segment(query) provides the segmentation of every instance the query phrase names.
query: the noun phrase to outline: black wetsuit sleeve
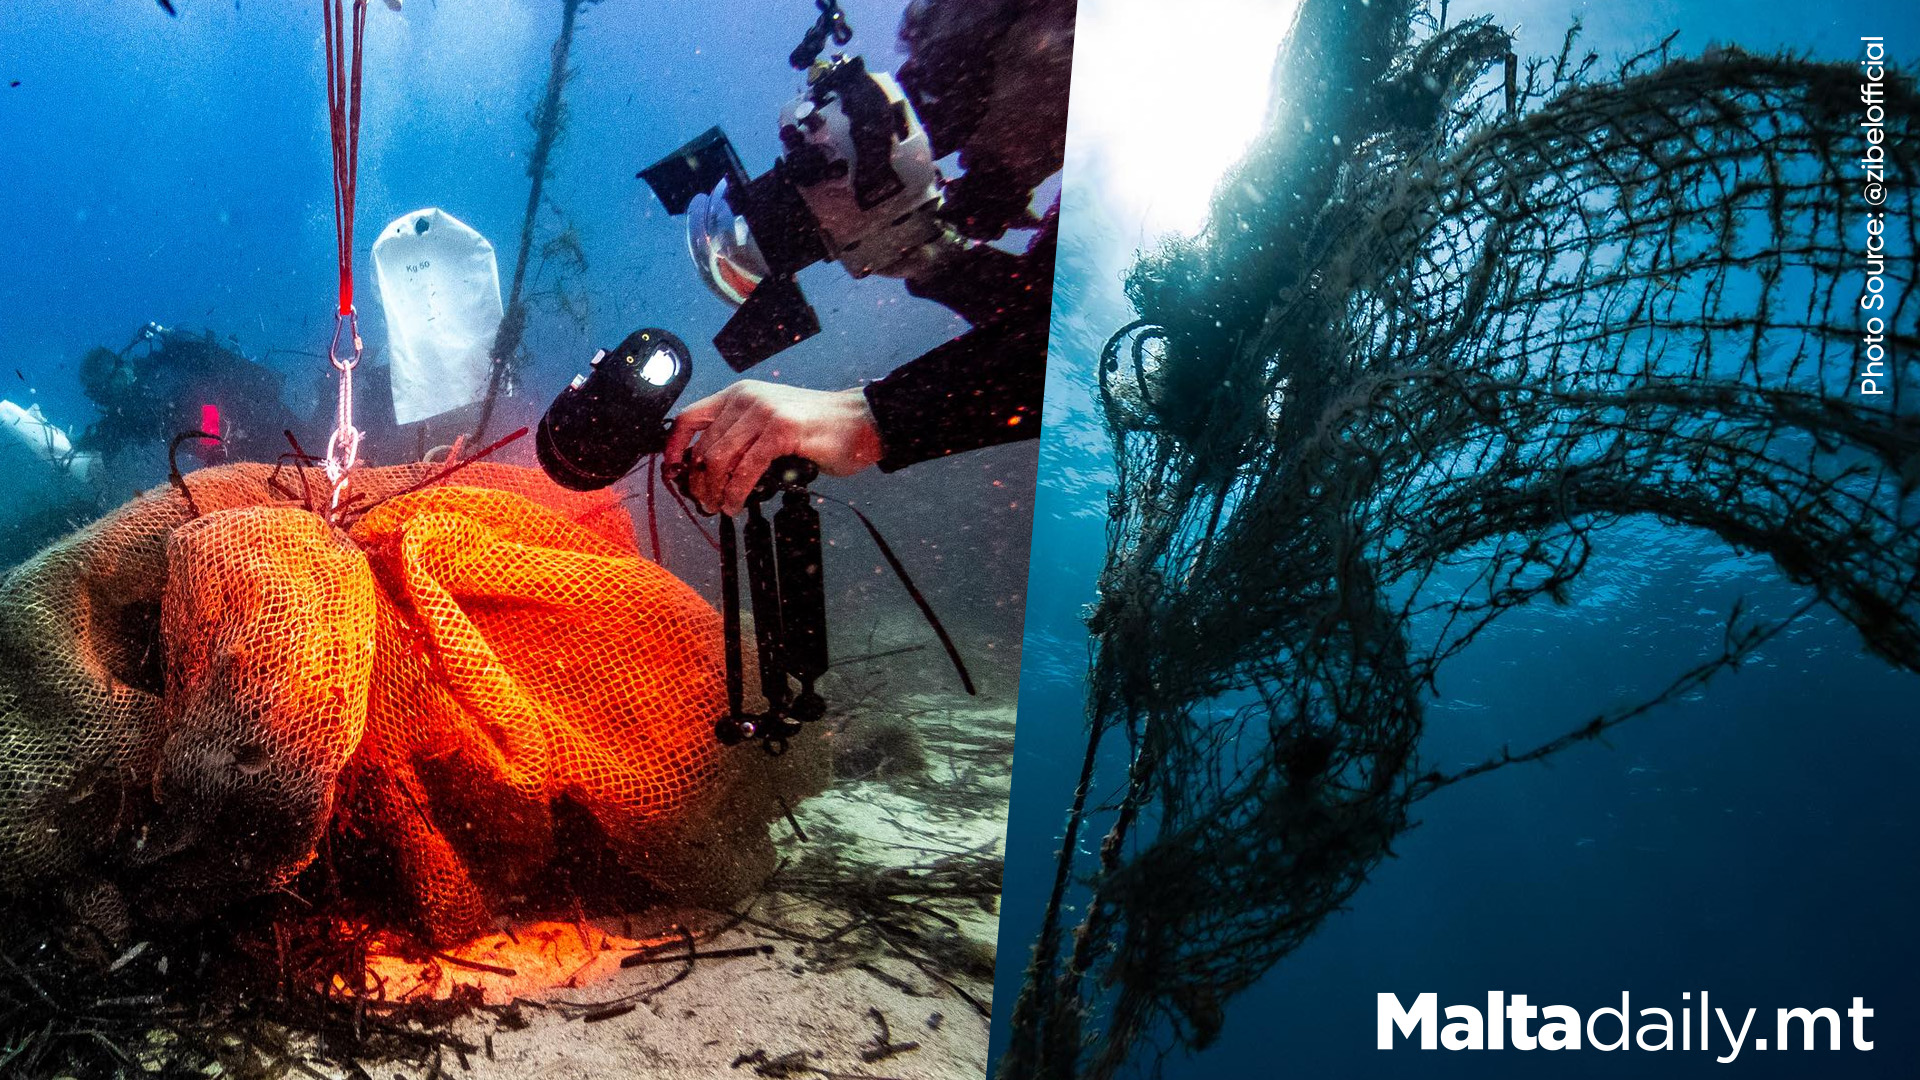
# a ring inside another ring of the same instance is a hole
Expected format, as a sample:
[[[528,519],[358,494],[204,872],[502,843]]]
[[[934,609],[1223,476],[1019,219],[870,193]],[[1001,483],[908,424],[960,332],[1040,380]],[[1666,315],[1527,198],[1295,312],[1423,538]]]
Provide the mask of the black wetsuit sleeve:
[[[1037,436],[1044,378],[1045,324],[1021,320],[1018,326],[1005,321],[974,329],[907,364],[866,388],[866,397],[878,423],[884,454],[879,464],[888,473],[925,460]]]
[[[879,467],[888,473],[930,459],[1038,436],[1043,394],[1054,257],[1055,219],[1050,219],[1025,256],[1017,258],[1018,298],[965,333],[868,385],[864,393],[880,430],[883,452]]]

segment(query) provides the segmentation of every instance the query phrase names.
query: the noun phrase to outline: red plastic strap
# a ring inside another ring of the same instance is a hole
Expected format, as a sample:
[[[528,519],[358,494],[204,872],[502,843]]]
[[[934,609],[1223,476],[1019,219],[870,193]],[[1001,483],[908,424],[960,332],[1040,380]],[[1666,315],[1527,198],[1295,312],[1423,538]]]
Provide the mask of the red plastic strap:
[[[357,176],[357,151],[362,79],[362,59],[367,0],[352,0],[351,59],[347,58],[348,32],[345,14],[346,0],[323,0],[322,9],[325,34],[328,84],[328,103],[333,162],[333,184],[336,214],[336,233],[339,274],[339,313],[344,316],[353,310],[353,246],[354,206]]]

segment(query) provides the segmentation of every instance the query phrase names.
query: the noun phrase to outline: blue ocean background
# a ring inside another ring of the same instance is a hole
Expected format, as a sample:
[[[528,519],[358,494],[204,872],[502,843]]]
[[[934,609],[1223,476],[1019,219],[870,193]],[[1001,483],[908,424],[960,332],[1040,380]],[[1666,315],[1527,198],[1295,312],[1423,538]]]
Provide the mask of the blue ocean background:
[[[1512,767],[1445,791],[1416,807],[1419,822],[1341,914],[1229,1008],[1224,1035],[1205,1053],[1169,1057],[1165,1076],[1698,1076],[1915,1076],[1920,1055],[1920,938],[1912,929],[1920,879],[1912,858],[1920,766],[1919,682],[1864,654],[1852,629],[1823,612],[1769,645],[1756,663],[1542,766]],[[1178,12],[1139,0],[1082,0],[1029,605],[993,1034],[998,1054],[1048,893],[1069,799],[1084,751],[1085,610],[1104,554],[1111,453],[1093,399],[1093,362],[1105,337],[1132,317],[1119,285],[1136,252],[1166,233],[1198,230],[1212,183],[1254,135],[1287,3],[1202,0]],[[1717,543],[1648,525],[1616,530],[1566,609],[1520,611],[1445,669],[1423,744],[1423,761],[1450,769],[1544,740],[1607,708],[1639,700],[1715,649],[1736,596],[1778,613],[1802,597],[1763,561],[1738,557]],[[1771,1041],[1775,1007],[1845,1007],[1857,995],[1872,1008],[1873,1053],[1748,1051],[1725,1067],[1705,1053],[1375,1050],[1375,994],[1437,992],[1441,1003],[1481,1005],[1494,989],[1592,1012],[1631,992],[1634,1009],[1696,1007],[1702,990]],[[1840,8],[1775,0],[1738,5],[1682,0],[1616,4],[1494,0],[1449,5],[1453,21],[1488,13],[1517,33],[1521,56],[1554,54],[1570,21],[1582,19],[1584,46],[1623,59],[1679,31],[1674,47],[1685,54],[1719,43],[1856,61],[1860,35],[1884,35],[1895,58],[1920,56],[1920,18],[1912,7],[1879,0]],[[1093,801],[1117,793],[1122,775],[1109,760]],[[1081,835],[1082,856],[1097,847],[1104,820]]]
[[[332,383],[323,354],[331,334],[336,270],[320,4],[315,0],[173,0],[174,18],[152,0],[22,0],[0,17],[0,374],[0,395],[78,434],[97,416],[77,383],[77,360],[93,345],[118,349],[148,320],[197,333],[204,329],[281,374],[308,449],[319,448],[332,424]],[[588,266],[568,287],[580,323],[543,301],[533,307],[518,394],[504,401],[489,437],[531,422],[590,356],[644,325],[668,327],[694,346],[695,375],[683,405],[735,379],[708,343],[731,311],[696,280],[682,224],[661,209],[635,173],[715,124],[729,132],[750,171],[767,169],[778,152],[777,111],[802,87],[786,56],[817,14],[810,0],[738,0],[700,7],[660,0],[605,0],[582,7],[570,63],[566,126],[555,151],[534,248],[573,228]],[[506,291],[528,192],[529,116],[545,86],[562,0],[406,0],[400,13],[375,0],[368,7],[356,249],[357,294],[369,370],[385,362],[386,334],[368,248],[390,219],[436,205],[491,239]],[[1014,694],[1036,447],[1028,443],[820,485],[870,511],[958,636],[991,694]],[[815,266],[801,276],[826,330],[754,371],[754,377],[834,390],[877,377],[965,329],[954,315],[884,279],[852,280],[835,266]],[[826,508],[830,588],[839,654],[931,638],[846,511]],[[853,44],[877,70],[897,67],[902,0],[846,0]],[[668,567],[713,593],[718,560],[663,497]],[[109,507],[165,479],[165,452],[157,445],[147,474],[109,494]],[[898,663],[952,683],[935,648]],[[392,464],[414,447],[410,438],[373,447],[373,462]],[[532,463],[529,438],[502,453],[509,462]],[[552,275],[530,284],[529,293],[552,290]]]

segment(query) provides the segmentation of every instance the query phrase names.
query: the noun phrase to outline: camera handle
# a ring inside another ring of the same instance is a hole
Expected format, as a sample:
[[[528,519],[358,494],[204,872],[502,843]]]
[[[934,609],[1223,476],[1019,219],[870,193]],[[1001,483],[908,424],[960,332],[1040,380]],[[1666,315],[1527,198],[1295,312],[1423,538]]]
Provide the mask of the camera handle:
[[[718,516],[728,712],[714,727],[718,740],[732,746],[757,738],[769,755],[782,755],[805,724],[823,718],[827,706],[814,684],[830,667],[827,639],[821,522],[810,486],[820,473],[815,462],[795,456],[777,458],[746,500],[746,526],[741,530],[731,515]],[[953,640],[873,522],[853,504],[821,495],[846,507],[859,520],[939,641],[968,695],[978,692]],[[740,566],[744,542],[749,602],[754,613],[761,690],[767,704],[764,713],[745,712]],[[778,493],[782,507],[769,522],[761,505]],[[685,490],[684,473],[676,482]]]
[[[733,517],[721,514],[718,525],[722,570],[722,600],[725,635],[728,715],[716,724],[716,737],[730,745],[758,737],[769,754],[783,754],[804,723],[821,719],[827,709],[814,684],[828,669],[820,519],[808,487],[818,475],[818,466],[806,459],[790,456],[777,459],[749,496],[743,533],[748,592],[755,623],[755,643],[765,712],[751,715],[744,708],[744,675],[739,566],[741,541]],[[769,521],[761,506],[777,493],[782,507]]]
[[[789,63],[795,70],[806,71],[824,50],[829,40],[837,46],[845,46],[851,39],[853,31],[839,5],[838,0],[815,0],[815,5],[820,13],[797,47],[790,54]]]

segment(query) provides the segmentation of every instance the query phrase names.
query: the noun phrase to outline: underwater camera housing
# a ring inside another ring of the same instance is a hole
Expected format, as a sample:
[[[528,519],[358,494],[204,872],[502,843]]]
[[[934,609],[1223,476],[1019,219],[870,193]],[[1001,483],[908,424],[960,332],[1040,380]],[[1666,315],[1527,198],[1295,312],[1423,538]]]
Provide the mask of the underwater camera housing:
[[[891,74],[869,72],[860,56],[815,59],[825,42],[820,27],[831,18],[844,30],[835,6],[822,2],[821,23],[790,59],[807,73],[807,89],[781,110],[779,133],[784,153],[761,177],[749,177],[728,137],[716,126],[639,173],[671,215],[687,214],[689,250],[702,281],[737,310],[713,341],[733,370],[743,371],[820,331],[819,319],[793,279],[798,271],[819,261],[836,260],[855,278],[895,272],[914,263],[913,255],[948,235],[939,218],[943,197],[930,139],[907,97]]]
[[[581,491],[602,489],[625,477],[645,456],[662,451],[671,426],[668,416],[690,379],[692,364],[688,348],[675,334],[656,327],[637,330],[612,350],[601,350],[590,360],[591,372],[577,375],[556,398],[539,422],[535,438],[536,456],[547,475],[562,486]]]

